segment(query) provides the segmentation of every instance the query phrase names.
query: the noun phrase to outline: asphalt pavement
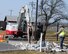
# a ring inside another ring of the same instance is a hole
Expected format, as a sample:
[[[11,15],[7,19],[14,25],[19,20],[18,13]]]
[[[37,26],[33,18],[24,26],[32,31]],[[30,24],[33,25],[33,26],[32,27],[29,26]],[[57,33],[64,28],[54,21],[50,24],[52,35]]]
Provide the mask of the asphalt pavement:
[[[9,39],[7,44],[7,42],[0,42],[0,51],[4,51],[15,50],[19,50],[19,48],[15,46],[15,45],[23,43],[25,44],[29,42],[28,41],[24,39],[20,38],[17,38],[13,39]]]

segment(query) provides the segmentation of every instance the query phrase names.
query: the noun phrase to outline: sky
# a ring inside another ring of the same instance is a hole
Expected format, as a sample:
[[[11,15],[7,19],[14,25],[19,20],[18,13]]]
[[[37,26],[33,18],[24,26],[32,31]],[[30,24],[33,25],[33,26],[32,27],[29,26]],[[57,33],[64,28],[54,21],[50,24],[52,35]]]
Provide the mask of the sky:
[[[11,11],[9,10],[12,10],[12,15],[17,16],[19,15],[19,12],[22,6],[27,5],[25,4],[29,5],[30,2],[34,1],[35,2],[37,0],[0,0],[0,20],[3,20],[6,15],[10,15]],[[68,6],[68,0],[64,0],[66,5],[67,8]],[[68,9],[68,8],[66,9],[67,11]]]
[[[12,9],[12,15],[17,16],[19,15],[19,12],[22,6],[27,5],[25,4],[29,5],[30,1],[31,2],[35,0],[0,0],[0,20],[3,20],[6,15],[10,15]]]

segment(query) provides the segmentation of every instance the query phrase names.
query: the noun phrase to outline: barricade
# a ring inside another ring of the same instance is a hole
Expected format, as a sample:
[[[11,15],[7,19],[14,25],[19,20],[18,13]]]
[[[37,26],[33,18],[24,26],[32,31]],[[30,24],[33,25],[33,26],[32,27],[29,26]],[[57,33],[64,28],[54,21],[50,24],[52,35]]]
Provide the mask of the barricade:
[[[3,35],[0,35],[0,42],[5,42],[5,40]]]
[[[4,31],[3,30],[0,34],[0,42],[5,42],[6,41],[5,38],[6,32]]]

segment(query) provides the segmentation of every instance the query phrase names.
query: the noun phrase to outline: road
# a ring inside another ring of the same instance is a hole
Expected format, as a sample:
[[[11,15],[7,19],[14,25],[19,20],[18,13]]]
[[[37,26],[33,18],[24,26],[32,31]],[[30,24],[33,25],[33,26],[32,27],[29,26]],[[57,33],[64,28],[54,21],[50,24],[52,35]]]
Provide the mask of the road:
[[[9,40],[8,43],[14,45],[23,43],[24,44],[28,43],[28,41],[22,40],[18,39],[20,40]]]
[[[28,43],[27,39],[26,41],[22,39],[11,39],[13,40],[9,40],[7,44],[7,42],[0,42],[0,51],[4,51],[15,50],[19,50],[19,48],[14,45],[18,45],[27,44]]]

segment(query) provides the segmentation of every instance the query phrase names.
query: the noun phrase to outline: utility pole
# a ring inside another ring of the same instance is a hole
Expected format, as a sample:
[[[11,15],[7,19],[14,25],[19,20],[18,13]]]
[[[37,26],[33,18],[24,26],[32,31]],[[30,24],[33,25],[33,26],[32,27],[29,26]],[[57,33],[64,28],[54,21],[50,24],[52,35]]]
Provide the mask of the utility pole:
[[[36,36],[37,31],[36,33],[37,30],[37,24],[38,12],[38,0],[36,0],[36,16],[35,27],[35,38]]]
[[[13,10],[10,10],[10,16],[12,16],[12,14]]]

